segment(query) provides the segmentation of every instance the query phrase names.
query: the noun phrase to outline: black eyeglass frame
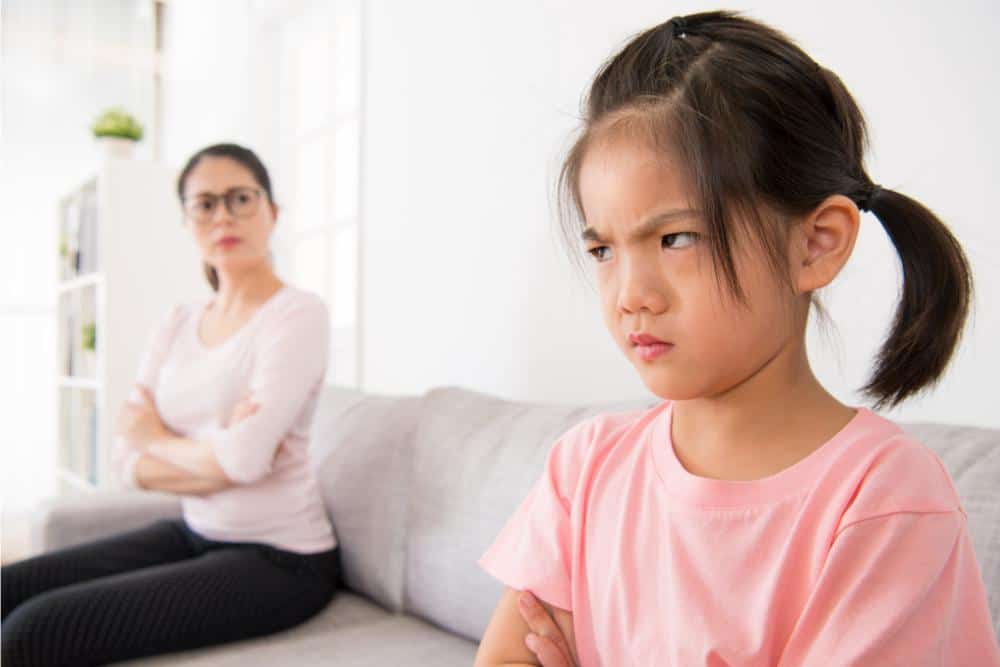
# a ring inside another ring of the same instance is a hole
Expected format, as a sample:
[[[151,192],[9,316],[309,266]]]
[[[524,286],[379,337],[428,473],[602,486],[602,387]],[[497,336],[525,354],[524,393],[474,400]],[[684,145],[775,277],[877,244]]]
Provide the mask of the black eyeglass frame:
[[[181,200],[182,208],[185,217],[198,224],[206,224],[215,216],[216,207],[221,199],[228,213],[240,219],[254,215],[258,209],[262,196],[266,191],[262,188],[253,188],[245,186],[236,186],[220,194],[214,193],[200,193],[191,197],[185,197]],[[255,198],[253,211],[238,215],[234,210],[234,199],[237,193],[252,192]],[[212,202],[212,209],[208,216],[202,219],[195,216],[189,208],[190,203],[201,198],[210,198]]]

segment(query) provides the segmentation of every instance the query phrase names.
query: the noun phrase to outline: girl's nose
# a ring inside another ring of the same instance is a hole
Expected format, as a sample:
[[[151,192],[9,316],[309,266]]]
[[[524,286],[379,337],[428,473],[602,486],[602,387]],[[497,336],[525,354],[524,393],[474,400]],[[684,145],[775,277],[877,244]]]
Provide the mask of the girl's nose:
[[[668,300],[666,296],[667,288],[661,276],[656,272],[640,266],[629,266],[623,263],[618,300],[618,308],[621,312],[633,314],[645,310],[655,314],[661,313],[668,308]]]

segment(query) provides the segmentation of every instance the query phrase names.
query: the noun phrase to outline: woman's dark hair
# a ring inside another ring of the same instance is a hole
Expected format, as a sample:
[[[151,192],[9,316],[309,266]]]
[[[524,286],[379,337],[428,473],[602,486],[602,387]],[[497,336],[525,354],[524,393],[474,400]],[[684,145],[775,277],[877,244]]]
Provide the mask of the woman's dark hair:
[[[831,195],[842,194],[877,217],[899,254],[903,276],[902,294],[889,335],[877,355],[873,375],[862,390],[880,406],[892,406],[939,380],[960,339],[970,304],[973,283],[968,262],[956,238],[929,209],[905,195],[876,185],[865,171],[864,155],[868,142],[866,123],[858,106],[836,74],[818,65],[785,35],[765,25],[730,12],[715,11],[674,18],[636,36],[600,69],[584,101],[583,129],[566,157],[558,182],[562,225],[567,242],[578,248],[582,210],[579,187],[580,168],[589,147],[608,132],[640,131],[659,149],[672,152],[689,183],[708,230],[708,240],[719,278],[738,300],[745,303],[732,255],[736,237],[759,243],[776,275],[787,280],[786,236],[789,219],[808,214]]]
[[[221,157],[233,160],[249,170],[258,184],[266,193],[269,201],[274,201],[271,183],[266,167],[253,151],[236,144],[224,143],[209,146],[200,150],[190,158],[180,173],[177,182],[177,189],[178,197],[183,201],[187,178],[204,157]],[[202,266],[206,277],[213,290],[218,290],[219,284],[218,275],[214,267],[206,263]]]

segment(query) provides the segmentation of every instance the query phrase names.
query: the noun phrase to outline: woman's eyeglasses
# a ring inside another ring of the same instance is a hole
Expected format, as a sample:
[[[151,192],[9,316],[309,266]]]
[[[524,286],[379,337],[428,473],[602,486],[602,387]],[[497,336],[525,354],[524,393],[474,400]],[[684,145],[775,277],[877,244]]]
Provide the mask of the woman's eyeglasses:
[[[244,218],[254,215],[257,211],[263,190],[258,188],[240,187],[234,187],[222,194],[202,193],[183,200],[183,209],[188,218],[194,222],[201,225],[210,223],[214,217],[220,201],[224,203],[227,211],[236,218]]]

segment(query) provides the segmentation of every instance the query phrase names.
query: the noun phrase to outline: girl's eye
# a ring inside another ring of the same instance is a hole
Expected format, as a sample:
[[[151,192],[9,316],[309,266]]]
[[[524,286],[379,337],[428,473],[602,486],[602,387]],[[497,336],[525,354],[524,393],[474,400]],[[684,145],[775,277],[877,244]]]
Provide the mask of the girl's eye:
[[[661,244],[664,247],[674,249],[682,248],[690,246],[697,240],[698,234],[691,232],[680,232],[666,235],[662,237]]]
[[[598,262],[602,262],[607,261],[608,257],[610,253],[610,248],[606,246],[597,246],[586,251]]]

